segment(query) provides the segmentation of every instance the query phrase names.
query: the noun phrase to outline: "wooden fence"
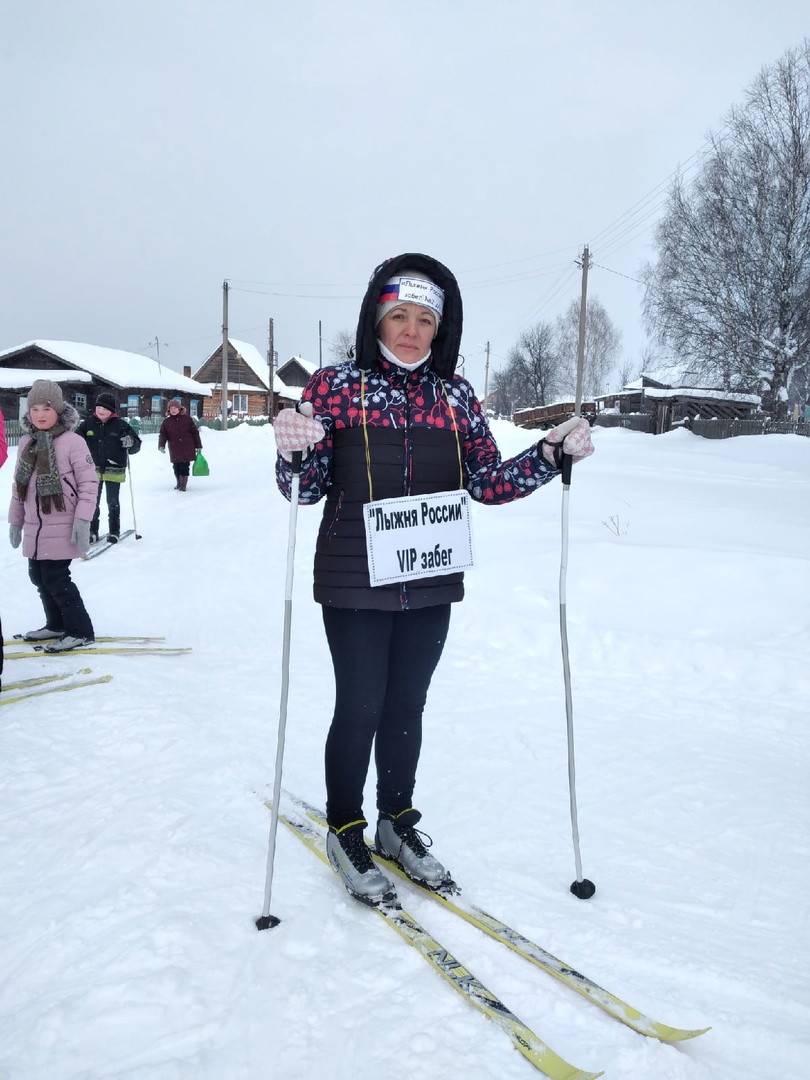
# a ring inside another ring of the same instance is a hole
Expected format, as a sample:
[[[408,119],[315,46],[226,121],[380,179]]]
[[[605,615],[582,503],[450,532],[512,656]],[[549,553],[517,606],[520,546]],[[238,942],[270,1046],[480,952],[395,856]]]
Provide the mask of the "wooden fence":
[[[651,434],[655,432],[656,417],[654,413],[636,413],[630,414],[598,413],[594,421],[594,426],[607,427],[619,427]]]
[[[759,420],[726,420],[696,419],[687,425],[694,433],[705,438],[723,439],[745,435],[780,434],[793,434],[810,436],[810,424],[804,422]]]
[[[5,420],[5,435],[7,444],[9,447],[18,445],[22,432],[21,423],[18,421]]]
[[[677,422],[670,428],[686,427],[695,434],[705,438],[724,439],[745,435],[782,434],[794,434],[810,436],[810,424],[804,422],[759,420],[695,419],[689,421]],[[652,413],[619,414],[609,413],[600,413],[595,419],[594,426],[609,427],[620,427],[652,434],[656,432],[656,414]]]

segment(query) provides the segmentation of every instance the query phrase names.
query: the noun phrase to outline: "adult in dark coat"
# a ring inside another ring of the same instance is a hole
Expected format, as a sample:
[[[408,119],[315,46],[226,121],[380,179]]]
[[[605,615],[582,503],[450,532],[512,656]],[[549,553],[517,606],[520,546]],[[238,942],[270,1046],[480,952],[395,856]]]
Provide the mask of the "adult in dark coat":
[[[455,371],[462,331],[462,302],[456,279],[446,267],[428,256],[410,253],[392,259],[375,269],[361,307],[354,356],[348,363],[317,370],[304,388],[299,411],[283,410],[276,419],[277,479],[282,492],[290,498],[292,452],[304,451],[299,481],[299,503],[326,502],[315,554],[314,595],[321,606],[335,673],[336,701],[325,752],[329,857],[351,894],[372,903],[391,897],[394,887],[373,862],[364,843],[363,793],[373,745],[377,770],[377,851],[395,860],[412,878],[435,889],[449,884],[449,875],[440,862],[427,852],[415,827],[422,815],[412,806],[426,695],[448,633],[451,604],[463,598],[463,574],[424,558],[422,576],[372,585],[365,531],[366,508],[390,497],[417,496],[413,509],[400,511],[405,522],[426,495],[465,489],[474,500],[495,505],[527,496],[560,474],[562,447],[576,460],[592,452],[588,422],[574,418],[508,461],[502,460],[473,387]]]
[[[176,481],[175,490],[186,492],[191,465],[202,448],[202,444],[199,429],[182,404],[179,399],[172,399],[168,404],[166,417],[160,427],[158,449],[165,454],[167,443]]]
[[[91,544],[98,540],[102,491],[106,490],[108,514],[108,541],[116,543],[120,535],[120,489],[126,478],[128,455],[135,454],[142,448],[139,435],[129,423],[118,415],[116,401],[112,394],[103,392],[98,395],[95,402],[94,413],[80,424],[76,431],[87,441],[99,481],[96,509],[91,525]]]

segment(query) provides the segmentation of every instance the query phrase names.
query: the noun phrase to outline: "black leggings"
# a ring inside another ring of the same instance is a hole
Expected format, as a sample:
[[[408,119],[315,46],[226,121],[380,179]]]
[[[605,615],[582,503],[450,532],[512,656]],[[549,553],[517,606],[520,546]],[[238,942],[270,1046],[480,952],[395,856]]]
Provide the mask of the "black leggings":
[[[430,682],[446,641],[450,617],[450,604],[414,610],[392,612],[323,607],[323,619],[334,668],[336,691],[335,709],[326,743],[325,764],[328,821],[335,829],[363,818],[363,794],[374,742],[377,774],[377,806],[380,811],[393,815],[411,807],[422,738],[422,716]]]

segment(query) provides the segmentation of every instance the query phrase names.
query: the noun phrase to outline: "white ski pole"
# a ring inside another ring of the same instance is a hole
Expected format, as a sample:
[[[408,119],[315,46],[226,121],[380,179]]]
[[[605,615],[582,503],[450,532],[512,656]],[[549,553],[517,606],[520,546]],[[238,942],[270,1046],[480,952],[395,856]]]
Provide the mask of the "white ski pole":
[[[134,490],[133,491],[129,449],[127,449],[127,469],[129,484],[131,499],[131,504],[134,530],[136,540],[140,540],[143,536],[138,533],[135,511]]]
[[[290,646],[296,529],[302,452],[297,451],[292,453],[292,482],[291,486],[284,615],[280,706],[274,783],[273,790],[264,902],[261,916],[255,920],[258,931],[279,925],[280,919],[270,914],[276,841],[279,814],[289,686]]]
[[[560,607],[560,625],[566,712],[568,759],[569,795],[576,874],[576,880],[570,885],[570,890],[577,898],[586,899],[594,895],[596,887],[590,879],[583,878],[580,849],[576,791],[573,715],[569,654],[567,630],[566,593],[568,550],[568,505],[573,461],[572,456],[564,453],[562,464],[562,480],[563,486],[561,524],[561,556],[559,585]],[[585,245],[582,264],[583,271],[581,303],[579,317],[579,327],[575,416],[581,416],[582,377],[583,373],[586,317],[587,277],[589,262],[589,248]]]

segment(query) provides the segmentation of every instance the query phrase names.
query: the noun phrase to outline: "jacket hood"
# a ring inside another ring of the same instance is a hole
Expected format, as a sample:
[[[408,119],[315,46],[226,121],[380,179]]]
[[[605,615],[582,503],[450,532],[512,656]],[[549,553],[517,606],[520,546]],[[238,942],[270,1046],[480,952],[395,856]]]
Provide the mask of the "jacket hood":
[[[59,414],[58,423],[63,425],[66,429],[72,431],[77,427],[80,419],[78,412],[72,405],[65,405],[63,412]],[[31,423],[29,414],[27,412],[21,421],[21,425],[27,434],[33,435],[39,430]]]
[[[422,272],[444,291],[444,306],[440,328],[432,344],[432,367],[442,379],[451,378],[458,362],[462,330],[462,301],[457,281],[451,272],[442,264],[431,257],[417,253],[404,253],[382,263],[373,272],[360,310],[356,339],[356,363],[360,369],[367,370],[377,365],[379,351],[377,341],[378,336],[375,321],[377,304],[385,283],[400,270],[412,270]]]

